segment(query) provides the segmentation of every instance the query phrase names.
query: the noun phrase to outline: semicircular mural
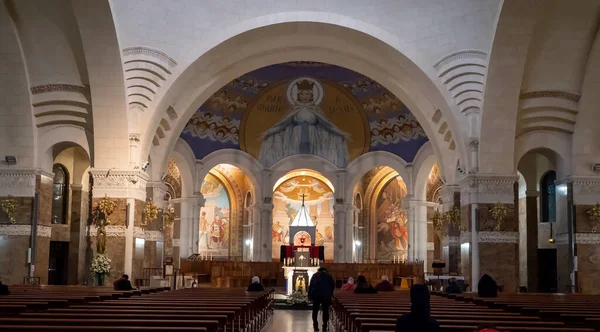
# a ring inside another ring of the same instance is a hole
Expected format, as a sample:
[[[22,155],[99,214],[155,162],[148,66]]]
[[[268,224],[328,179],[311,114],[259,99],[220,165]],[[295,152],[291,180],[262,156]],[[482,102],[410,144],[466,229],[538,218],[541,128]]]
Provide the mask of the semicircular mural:
[[[221,149],[241,149],[259,160],[264,166],[269,167],[281,159],[296,154],[314,154],[324,158],[341,168],[357,157],[369,151],[389,151],[411,163],[419,149],[428,139],[422,127],[403,103],[380,84],[358,73],[338,66],[314,62],[289,62],[265,67],[246,74],[232,81],[214,94],[198,109],[188,122],[181,136],[191,147],[197,159],[202,159],[211,152]]]

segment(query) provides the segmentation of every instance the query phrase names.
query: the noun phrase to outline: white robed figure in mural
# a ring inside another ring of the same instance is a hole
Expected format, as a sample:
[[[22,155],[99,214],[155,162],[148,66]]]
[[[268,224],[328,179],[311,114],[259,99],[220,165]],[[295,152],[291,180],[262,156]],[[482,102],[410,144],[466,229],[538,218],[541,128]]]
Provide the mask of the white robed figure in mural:
[[[259,155],[259,162],[267,167],[288,156],[299,154],[311,154],[320,156],[330,161],[338,167],[345,167],[348,162],[348,151],[347,142],[351,136],[343,131],[330,121],[326,117],[319,105],[323,98],[323,88],[319,82],[310,78],[300,78],[291,82],[287,89],[287,96],[291,106],[289,112],[278,122],[272,127],[261,134],[262,143]]]

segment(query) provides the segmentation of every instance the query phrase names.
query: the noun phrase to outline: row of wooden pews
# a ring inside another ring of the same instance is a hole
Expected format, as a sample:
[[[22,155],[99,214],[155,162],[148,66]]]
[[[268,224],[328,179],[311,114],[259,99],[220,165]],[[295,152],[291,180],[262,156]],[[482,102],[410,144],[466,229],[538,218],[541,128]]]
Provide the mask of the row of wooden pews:
[[[0,318],[0,330],[21,331],[159,331],[188,331],[211,332],[243,331],[254,332],[259,331],[272,314],[273,293],[269,292],[248,293],[241,289],[221,289],[199,288],[170,291],[161,288],[127,292],[115,291],[105,288],[79,287],[44,287],[23,292],[16,290],[11,295],[0,298],[0,304],[18,303],[25,306],[17,312],[8,310]],[[47,304],[44,306],[27,306],[33,302]]]
[[[532,315],[524,315],[519,312],[508,311],[503,308],[498,308],[481,305],[474,302],[460,301],[440,296],[431,296],[431,314],[439,323],[442,331],[463,332],[473,332],[480,324],[487,323],[495,324],[501,331],[524,332],[593,332],[594,328],[575,327],[563,321],[551,320]],[[386,332],[395,331],[395,324],[398,316],[410,311],[410,301],[409,292],[403,291],[398,291],[374,294],[355,294],[348,292],[336,292],[331,309],[334,331],[363,332]]]
[[[491,308],[500,309],[509,312],[518,313],[524,316],[534,316],[546,321],[559,321],[573,327],[585,327],[600,330],[600,296],[594,295],[568,294],[523,293],[517,294],[506,294],[502,293],[496,298],[480,298],[475,295],[470,293],[462,294],[455,294],[437,293],[435,294],[462,302],[472,303]]]

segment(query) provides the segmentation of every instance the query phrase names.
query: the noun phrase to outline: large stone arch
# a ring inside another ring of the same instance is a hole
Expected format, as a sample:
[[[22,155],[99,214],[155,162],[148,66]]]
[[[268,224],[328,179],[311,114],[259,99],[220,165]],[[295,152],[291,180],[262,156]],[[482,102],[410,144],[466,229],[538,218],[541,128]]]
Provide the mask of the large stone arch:
[[[438,161],[430,145],[426,143],[419,151],[417,155],[413,164],[414,170],[413,169],[414,189],[413,194],[416,199],[421,200],[426,200],[428,180],[430,174],[434,165]],[[438,167],[440,166],[438,163]]]
[[[398,173],[405,181],[408,188],[411,184],[409,183],[412,174],[410,174],[405,170],[408,163],[398,156],[389,152],[381,151],[377,151],[364,154],[352,161],[348,166],[346,170],[346,182],[344,196],[345,202],[353,202],[353,190],[356,185],[366,173],[374,168],[382,166],[388,166]],[[408,189],[410,193],[411,188]]]
[[[479,148],[479,172],[484,173],[490,173],[508,175],[514,174],[513,160],[509,157],[514,155],[514,141],[516,129],[516,121],[519,108],[519,98],[528,52],[536,17],[539,13],[538,8],[527,1],[505,1],[502,6],[496,26],[496,31],[491,51],[485,88],[481,124],[481,134]],[[520,29],[514,29],[517,24]]]
[[[446,115],[450,129],[457,135],[454,140],[462,142],[456,122],[449,105],[433,82],[422,69],[398,50],[405,46],[393,36],[368,24],[346,27],[342,24],[331,24],[326,20],[320,23],[297,22],[297,16],[278,15],[256,26],[248,25],[237,35],[232,36],[198,58],[178,77],[158,105],[157,110],[166,109],[171,106],[181,114],[166,137],[156,146],[152,146],[152,134],[159,124],[161,118],[158,111],[149,122],[142,125],[145,129],[141,156],[146,156],[151,149],[153,154],[168,154],[187,121],[203,102],[221,87],[240,75],[265,66],[281,62],[302,60],[326,62],[348,68],[370,77],[384,86],[404,102],[421,124],[429,138],[433,140],[434,149],[443,161],[456,160],[455,154],[466,156],[463,145],[458,143],[455,151],[442,147],[442,138],[435,134],[432,119],[436,108]],[[317,13],[313,13],[312,17],[322,17]],[[459,158],[466,161],[466,157]]]
[[[199,190],[203,180],[210,171],[213,168],[221,164],[229,164],[237,167],[243,171],[250,181],[254,190],[253,195],[255,197],[261,197],[263,188],[260,183],[262,168],[258,161],[248,154],[240,150],[230,149],[222,149],[209,154],[201,160],[196,162],[195,170],[194,192],[201,192]]]
[[[69,147],[78,146],[84,149],[88,157],[92,162],[92,156],[90,146],[89,137],[92,135],[79,126],[61,125],[63,126],[55,126],[39,134],[39,144],[37,152],[38,153],[37,157],[39,167],[46,172],[51,173],[53,164],[54,157],[63,150]]]
[[[325,177],[334,187],[334,192],[336,193],[340,190],[337,179],[337,174],[338,168],[329,161],[319,156],[313,155],[293,155],[282,159],[276,163],[269,169],[271,173],[268,178],[267,185],[263,192],[266,197],[266,194],[271,195],[278,180],[285,175],[295,170],[302,169],[309,169],[319,173]]]
[[[179,170],[181,178],[182,188],[182,197],[191,197],[194,192],[194,178],[195,162],[196,160],[192,150],[187,143],[183,139],[179,139],[171,155],[175,162]]]
[[[551,151],[556,157],[557,176],[562,177],[571,175],[571,156],[572,152],[571,147],[572,146],[571,137],[565,134],[553,132],[533,132],[522,135],[516,139],[515,145],[514,162],[514,167],[513,171],[516,173],[519,163],[526,154],[531,151]]]

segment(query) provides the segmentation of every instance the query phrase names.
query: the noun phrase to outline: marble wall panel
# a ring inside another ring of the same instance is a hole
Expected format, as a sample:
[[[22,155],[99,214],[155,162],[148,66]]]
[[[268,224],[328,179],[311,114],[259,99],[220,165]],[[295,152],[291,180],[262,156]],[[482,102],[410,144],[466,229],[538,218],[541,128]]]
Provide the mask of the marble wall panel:
[[[515,292],[518,288],[519,283],[518,262],[518,243],[479,243],[480,257],[480,267],[481,275],[487,274],[496,280],[499,286],[503,286],[504,292]]]
[[[31,217],[33,201],[33,197],[13,197],[11,198],[17,201],[18,206],[17,210],[15,214],[15,224],[31,224]],[[5,213],[1,212],[0,215],[0,224],[8,224],[9,222],[8,217]],[[8,197],[4,196],[0,198],[0,202],[6,199]]]
[[[46,237],[42,237],[38,236],[36,243],[36,250],[35,269],[34,276],[40,278],[40,284],[48,284],[49,251],[50,253],[50,238]]]
[[[578,258],[578,281],[579,291],[584,294],[600,294],[600,245],[596,244],[577,244]]]
[[[37,178],[37,189],[39,202],[38,209],[38,225],[51,225],[52,205],[52,191],[53,179],[49,177],[39,175]]]
[[[0,278],[4,279],[4,284],[10,285],[22,283],[22,278],[28,275],[27,252],[30,245],[30,236],[8,236],[0,235]]]

